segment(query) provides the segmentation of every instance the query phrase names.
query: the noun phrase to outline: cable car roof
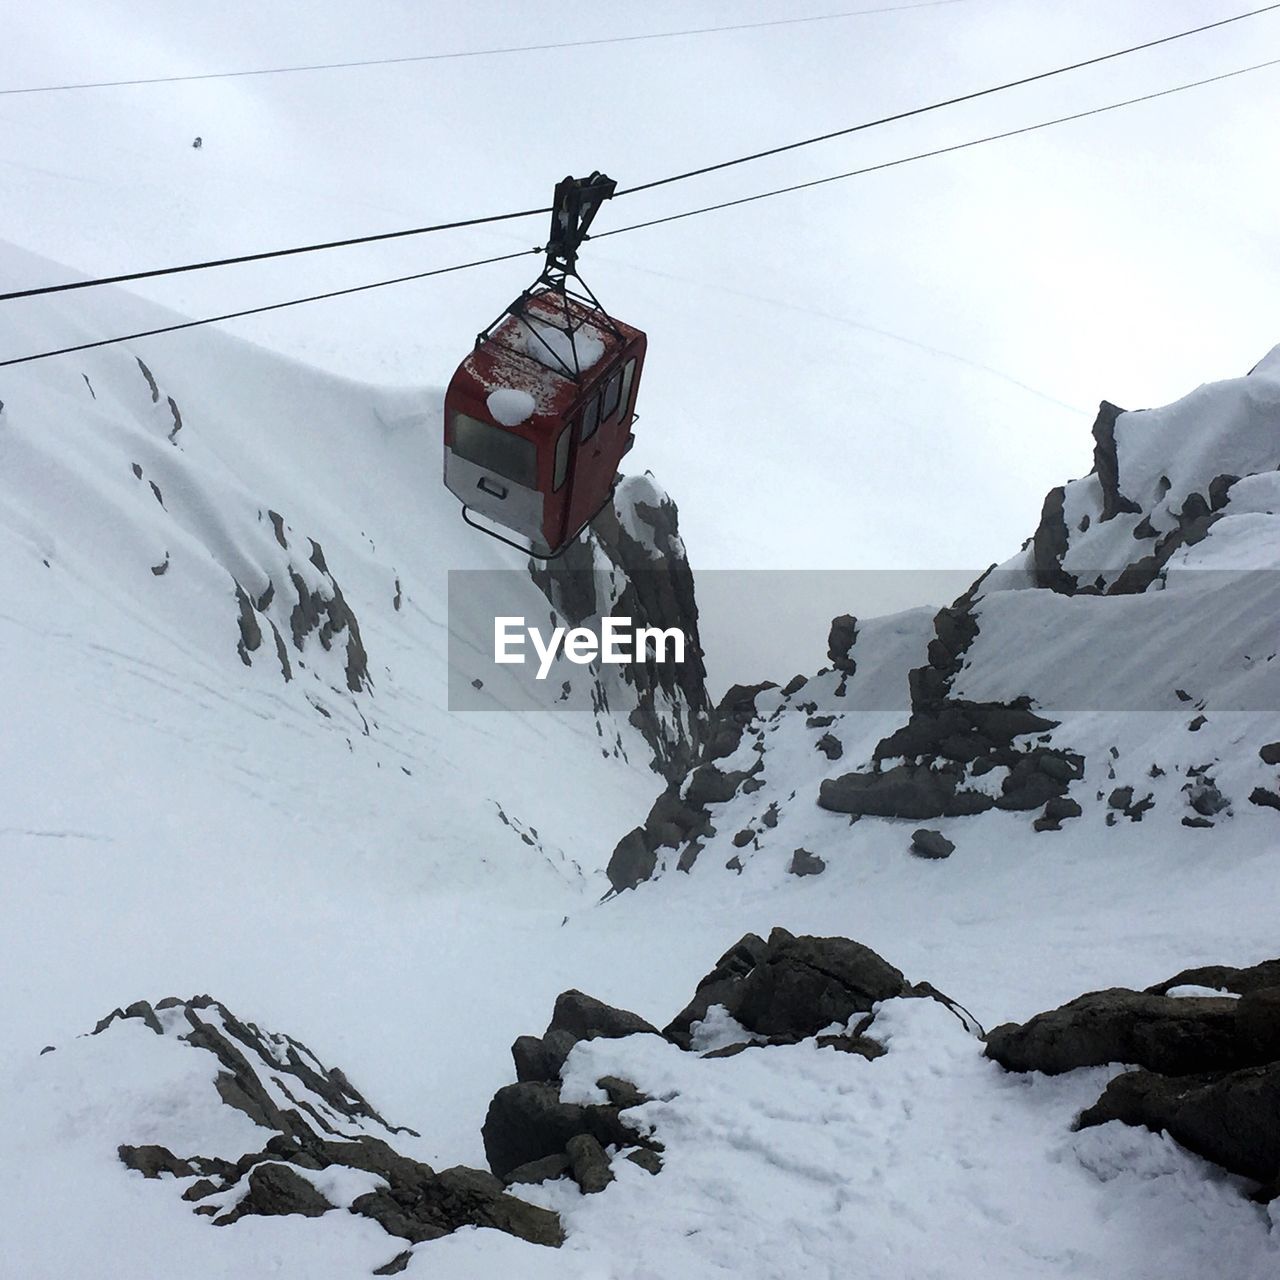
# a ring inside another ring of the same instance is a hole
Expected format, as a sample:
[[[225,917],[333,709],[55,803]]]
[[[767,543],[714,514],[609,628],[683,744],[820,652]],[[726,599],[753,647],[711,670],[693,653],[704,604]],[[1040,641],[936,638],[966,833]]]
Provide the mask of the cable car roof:
[[[449,393],[485,403],[492,392],[504,390],[526,393],[533,401],[533,410],[524,422],[502,424],[529,428],[553,426],[569,413],[592,381],[611,367],[618,353],[638,339],[643,340],[644,334],[570,294],[559,291],[537,291],[522,299],[478,341],[476,348],[460,364]]]

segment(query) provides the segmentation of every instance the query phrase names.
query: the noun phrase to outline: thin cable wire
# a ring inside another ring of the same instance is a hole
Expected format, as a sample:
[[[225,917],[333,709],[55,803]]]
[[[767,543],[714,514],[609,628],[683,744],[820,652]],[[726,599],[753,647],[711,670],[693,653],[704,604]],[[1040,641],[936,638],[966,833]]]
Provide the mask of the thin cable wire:
[[[761,200],[914,162],[1045,129],[1057,125],[1102,114],[1236,77],[1280,64],[1279,58],[1103,106],[866,167],[856,170],[634,224],[588,237],[596,240]],[[16,358],[0,361],[0,368],[13,366],[156,335],[188,329],[445,274],[544,252],[545,248],[539,247],[512,253],[257,307]]]
[[[1240,14],[1047,71],[869,121],[853,126],[648,182],[615,192],[615,198],[647,190],[793,150],[913,117],[1047,79],[1072,71],[1099,64],[1280,9],[1280,3],[1273,3]]]
[[[539,247],[362,285],[334,290],[306,297],[237,311],[71,346],[51,351],[0,361],[0,368],[8,367],[139,339],[193,328],[273,311],[312,302],[350,295],[401,283],[419,280],[545,252]]]
[[[118,275],[37,287],[0,294],[0,302],[15,300],[106,285],[118,284],[208,269],[291,256],[323,250],[347,247],[450,230],[472,227],[551,213],[549,207],[475,218],[392,232],[382,233],[278,250],[267,251],[193,263],[180,266],[124,273]]]
[[[837,174],[645,221],[588,236],[587,239],[596,240],[623,233],[685,219],[709,212],[716,211],[875,172],[1041,130],[1057,125],[1098,115],[1229,79],[1259,70],[1280,65],[1280,57],[1191,82],[1106,105],[986,136]]]
[[[653,181],[616,192],[614,198],[632,194],[909,118],[1032,83],[1174,41],[1280,8],[1280,0],[1272,4],[1208,24],[1078,62],[843,129]],[[483,225],[550,213],[548,207],[383,233],[148,270],[0,293],[0,302],[114,284],[120,284],[221,267]]]
[[[305,64],[224,72],[218,72],[1,89],[0,96],[200,81],[394,65],[548,51],[684,37],[836,20],[963,3],[967,0],[921,0],[913,3],[757,22],[551,43],[315,64]]]

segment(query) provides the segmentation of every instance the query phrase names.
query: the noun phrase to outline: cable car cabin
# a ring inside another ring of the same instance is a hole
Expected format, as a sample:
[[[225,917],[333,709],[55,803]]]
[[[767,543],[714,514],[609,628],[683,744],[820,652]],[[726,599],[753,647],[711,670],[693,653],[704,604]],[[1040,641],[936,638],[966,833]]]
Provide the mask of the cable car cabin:
[[[464,519],[473,511],[528,540],[530,554],[547,559],[568,546],[610,499],[621,459],[633,443],[634,404],[646,350],[646,336],[561,288],[538,287],[525,295],[479,339],[450,381],[445,400],[445,486],[464,503]]]

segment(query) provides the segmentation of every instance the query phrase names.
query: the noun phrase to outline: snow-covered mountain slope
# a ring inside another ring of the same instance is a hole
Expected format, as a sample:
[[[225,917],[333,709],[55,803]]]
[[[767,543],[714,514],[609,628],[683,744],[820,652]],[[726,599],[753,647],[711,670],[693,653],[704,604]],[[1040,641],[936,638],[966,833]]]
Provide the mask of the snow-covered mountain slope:
[[[1165,933],[1169,963],[1183,950],[1208,953],[1229,917],[1231,953],[1251,959],[1274,938],[1275,915],[1257,905],[1280,887],[1280,748],[1280,605],[1280,354],[1277,350],[1246,377],[1204,387],[1165,409],[1124,414],[1105,403],[1096,423],[1094,471],[1047,496],[1040,527],[1016,557],[984,574],[952,607],[865,620],[837,619],[830,632],[833,667],[807,679],[732,691],[715,714],[701,764],[666,790],[643,825],[620,841],[609,870],[616,889],[656,876],[671,895],[686,876],[731,895],[780,892],[790,876],[820,873],[828,894],[887,894],[868,941],[889,950],[905,900],[932,884],[951,897],[953,909],[930,921],[929,939],[1023,908],[1050,912],[1026,944],[1045,953],[1076,945],[1112,914],[1128,960],[1143,972],[1153,960],[1132,936],[1134,900],[1115,893],[1118,874],[1145,900],[1140,932]],[[957,849],[941,867],[908,856],[913,831],[929,820]],[[1059,916],[1050,903],[1064,893],[1075,903]],[[980,947],[972,957],[981,969],[993,959]]]
[[[1276,733],[1275,366],[1154,413],[1100,419],[1097,474],[1067,486],[1024,551],[940,615],[928,610],[834,626],[831,671],[780,688],[737,690],[704,727],[696,678],[559,669],[550,684],[579,710],[553,713],[526,674],[483,680],[464,711],[450,700],[449,666],[499,607],[537,618],[585,618],[605,603],[689,618],[694,607],[672,511],[652,480],[633,477],[579,563],[535,581],[519,558],[464,528],[438,477],[438,393],[348,383],[209,332],[177,354],[160,339],[0,372],[0,694],[5,712],[0,923],[9,988],[0,1065],[0,1132],[17,1158],[0,1163],[6,1250],[32,1279],[129,1275],[351,1277],[384,1265],[401,1245],[359,1212],[253,1217],[214,1228],[171,1183],[126,1167],[116,1146],[151,1142],[231,1161],[268,1137],[216,1102],[207,1049],[135,1015],[83,1036],[116,1006],[210,1009],[300,1038],[256,1033],[265,1071],[305,1041],[322,1080],[274,1082],[317,1111],[335,1083],[399,1126],[394,1146],[408,1161],[483,1166],[485,1110],[513,1074],[508,1048],[575,986],[664,1025],[717,956],[748,930],[853,937],[963,1003],[988,1028],[1116,982],[1142,987],[1198,963],[1248,963],[1275,953],[1280,817],[1264,799],[1277,788]],[[666,1149],[656,1177],[614,1153],[615,1181],[595,1196],[551,1180],[526,1197],[560,1212],[568,1239],[559,1250],[472,1226],[410,1245],[407,1275],[807,1276],[936,1274],[1199,1279],[1216,1260],[1248,1280],[1274,1273],[1277,1211],[1247,1204],[1236,1181],[1158,1136],[1113,1125],[1072,1136],[1074,1113],[1099,1095],[1108,1067],[1056,1079],[1006,1077],[942,1005],[895,997],[879,1003],[876,1061],[805,1042],[709,1061],[646,1035],[578,1044],[566,1061],[564,1102],[599,1103],[597,1080],[620,1074],[646,1093],[640,1117]],[[169,321],[151,305],[108,292],[2,314],[28,347]],[[600,902],[610,849],[649,809],[662,776],[677,779],[613,862],[637,887]],[[338,1206],[379,1187],[330,1167],[306,1179]],[[948,859],[914,858],[907,850],[922,821],[956,844]],[[32,260],[7,250],[13,279],[33,276]],[[461,570],[470,595],[451,597],[448,570]],[[733,1032],[712,1016],[699,1035]]]
[[[518,680],[485,691],[484,712],[449,711],[449,571],[469,570],[485,611],[545,618],[551,609],[521,556],[467,529],[440,481],[440,390],[380,389],[343,381],[208,330],[180,351],[161,338],[0,370],[0,704],[4,707],[1,929],[14,953],[45,958],[10,990],[6,1047],[77,1032],[169,971],[162,985],[263,994],[262,966],[306,955],[321,968],[281,978],[277,1024],[297,1025],[299,986],[322,1014],[337,981],[370,982],[367,951],[385,946],[398,982],[412,982],[450,950],[449,930],[473,930],[469,894],[510,902],[555,921],[608,889],[601,871],[617,832],[644,812],[664,753],[664,722],[694,735],[699,712],[678,689],[637,729],[646,692],[619,681],[606,703],[573,666],[575,693],[555,710],[538,709]],[[7,351],[155,326],[182,319],[113,289],[7,308],[0,317]],[[618,498],[647,570],[655,561],[630,503],[664,500],[643,477]],[[64,278],[63,269],[7,248],[0,263],[4,279]],[[385,944],[367,922],[403,911],[407,942]],[[408,1007],[425,1007],[451,1001],[446,989],[418,990]],[[600,561],[625,583],[624,553],[600,545]]]

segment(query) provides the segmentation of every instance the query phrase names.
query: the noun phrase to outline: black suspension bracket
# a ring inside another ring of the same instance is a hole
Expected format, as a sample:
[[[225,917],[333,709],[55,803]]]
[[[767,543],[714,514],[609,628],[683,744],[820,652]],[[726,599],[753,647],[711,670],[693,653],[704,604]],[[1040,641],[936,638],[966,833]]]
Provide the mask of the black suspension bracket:
[[[596,170],[586,178],[578,179],[566,177],[555,186],[550,232],[546,248],[546,262],[543,275],[549,284],[557,277],[576,276],[576,261],[578,250],[587,236],[591,224],[602,203],[613,196],[617,182]]]

